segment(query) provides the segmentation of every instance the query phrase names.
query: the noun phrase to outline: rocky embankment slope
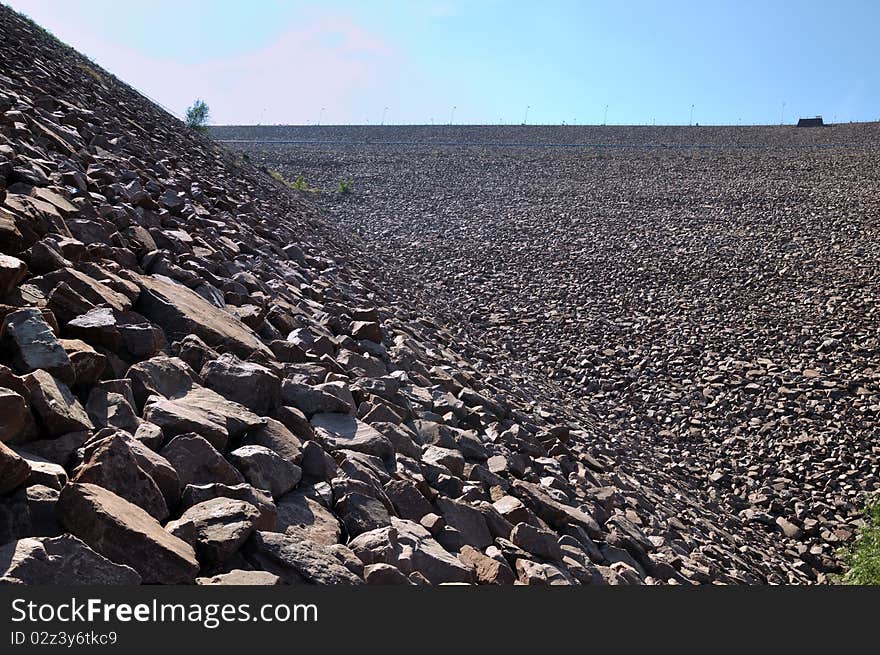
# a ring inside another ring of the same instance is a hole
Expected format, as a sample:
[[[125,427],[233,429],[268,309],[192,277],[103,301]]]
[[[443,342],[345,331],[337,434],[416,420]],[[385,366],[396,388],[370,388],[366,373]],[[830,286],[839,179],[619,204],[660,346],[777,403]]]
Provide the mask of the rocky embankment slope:
[[[878,227],[877,123],[807,130],[789,127],[709,128],[662,128],[668,142],[714,144],[714,148],[594,148],[542,147],[549,142],[538,132],[531,147],[513,147],[528,140],[524,128],[492,128],[499,146],[467,145],[464,140],[490,128],[443,128],[458,146],[412,145],[413,127],[361,129],[352,143],[352,128],[288,128],[301,140],[327,139],[327,144],[233,144],[252,161],[327,191],[313,195],[343,226],[357,231],[373,251],[382,255],[399,294],[421,293],[445,309],[444,321],[493,354],[491,366],[516,380],[555,381],[557,404],[595,415],[601,432],[621,444],[614,460],[649,489],[673,483],[728,531],[810,576],[836,568],[835,551],[857,531],[864,494],[878,490],[880,380],[877,320],[880,297],[880,258],[874,244]],[[633,134],[649,143],[661,128],[625,128],[615,138],[635,146]],[[344,198],[333,192],[338,179],[354,179],[354,193]],[[608,128],[568,128],[584,142]],[[285,129],[272,127],[256,135],[270,141]]]
[[[680,475],[655,443],[597,423],[546,375],[510,374],[506,358],[469,338],[465,327],[445,323],[443,298],[430,287],[402,292],[406,274],[393,267],[388,255],[325,220],[318,206],[182,124],[12,11],[0,9],[0,295],[0,582],[16,584],[346,584],[616,584],[814,582],[837,565],[825,550],[783,530],[772,530],[705,497],[701,486]]]

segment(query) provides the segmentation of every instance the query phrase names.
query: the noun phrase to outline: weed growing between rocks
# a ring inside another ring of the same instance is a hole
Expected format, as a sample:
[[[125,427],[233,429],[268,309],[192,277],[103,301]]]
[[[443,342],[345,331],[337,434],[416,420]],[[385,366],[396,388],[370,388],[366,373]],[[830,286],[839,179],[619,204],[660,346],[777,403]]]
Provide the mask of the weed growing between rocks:
[[[844,584],[853,585],[880,585],[880,497],[875,497],[866,502],[866,524],[862,529],[860,534],[852,546],[842,551],[841,556],[847,568],[846,572],[838,581]]]

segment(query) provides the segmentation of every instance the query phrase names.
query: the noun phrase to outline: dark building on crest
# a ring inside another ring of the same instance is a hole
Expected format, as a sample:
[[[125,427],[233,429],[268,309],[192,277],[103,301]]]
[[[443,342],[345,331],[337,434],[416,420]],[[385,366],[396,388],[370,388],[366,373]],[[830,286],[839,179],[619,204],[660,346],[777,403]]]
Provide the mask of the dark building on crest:
[[[817,116],[812,118],[799,118],[797,125],[799,127],[820,127],[824,125],[822,116]]]

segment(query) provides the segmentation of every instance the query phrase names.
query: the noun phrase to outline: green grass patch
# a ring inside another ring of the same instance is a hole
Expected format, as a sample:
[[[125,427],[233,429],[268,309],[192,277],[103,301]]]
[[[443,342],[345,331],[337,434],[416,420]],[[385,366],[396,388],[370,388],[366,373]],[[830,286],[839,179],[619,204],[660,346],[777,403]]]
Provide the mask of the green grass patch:
[[[268,174],[274,179],[292,189],[303,192],[320,193],[320,189],[309,186],[303,175],[298,176],[294,182],[289,181],[278,171],[274,169],[267,169]]]
[[[337,189],[338,193],[342,195],[347,195],[351,193],[353,189],[354,180],[341,180],[338,182]]]
[[[880,585],[880,496],[875,496],[868,499],[865,510],[866,516],[866,521],[854,543],[849,547],[842,550],[840,554],[846,569],[845,573],[837,580],[840,584],[851,585]]]

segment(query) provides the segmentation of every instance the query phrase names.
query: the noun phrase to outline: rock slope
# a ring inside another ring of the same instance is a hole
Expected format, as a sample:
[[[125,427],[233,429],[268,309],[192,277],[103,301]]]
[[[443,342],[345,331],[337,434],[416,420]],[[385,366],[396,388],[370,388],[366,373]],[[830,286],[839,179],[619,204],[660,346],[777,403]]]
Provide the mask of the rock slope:
[[[617,139],[663,137],[670,142],[701,142],[713,148],[576,148],[547,146],[541,131],[526,148],[523,128],[493,128],[502,145],[466,144],[484,128],[442,128],[459,146],[406,143],[420,128],[376,128],[370,146],[353,139],[352,128],[324,128],[327,144],[235,143],[235,148],[290,179],[303,174],[311,186],[332,190],[313,197],[389,262],[389,277],[403,295],[421,293],[444,311],[444,321],[493,354],[490,367],[518,380],[557,382],[542,387],[558,404],[594,415],[604,438],[620,444],[614,462],[652,490],[672,482],[724,529],[816,580],[837,568],[836,550],[858,530],[864,494],[878,491],[880,388],[876,320],[880,298],[880,261],[873,243],[877,228],[877,146],[880,124],[842,125],[816,132],[788,128],[627,128]],[[332,192],[338,178],[355,179],[355,194],[343,198]],[[585,141],[604,128],[569,128]],[[762,147],[730,147],[731,140]],[[265,140],[283,128],[266,128]]]
[[[107,73],[5,7],[0,9],[0,302],[0,582],[11,584],[593,584],[650,584],[812,582],[833,566],[784,531],[771,532],[706,499],[691,481],[676,474],[660,447],[598,424],[580,405],[560,403],[565,391],[551,378],[512,376],[499,357],[444,320],[444,307],[422,290],[402,294],[387,256],[325,220],[320,210],[241,158],[195,133]]]

